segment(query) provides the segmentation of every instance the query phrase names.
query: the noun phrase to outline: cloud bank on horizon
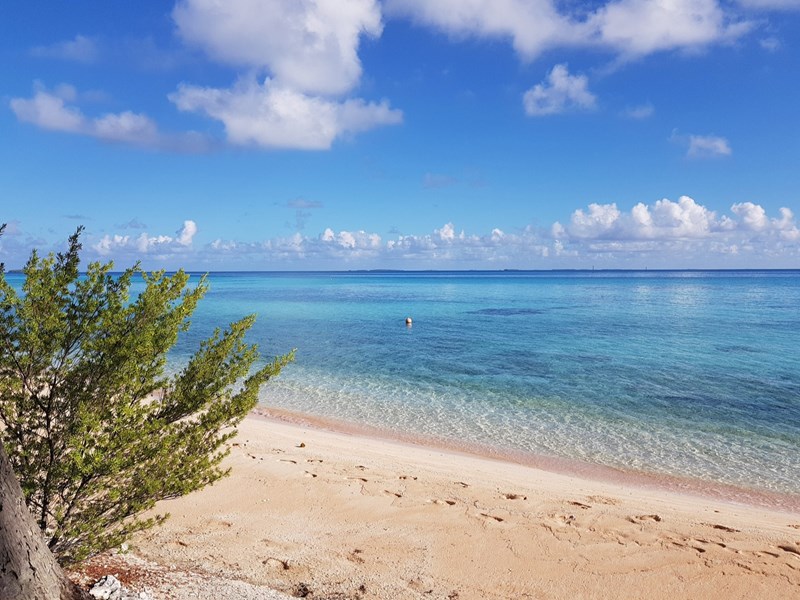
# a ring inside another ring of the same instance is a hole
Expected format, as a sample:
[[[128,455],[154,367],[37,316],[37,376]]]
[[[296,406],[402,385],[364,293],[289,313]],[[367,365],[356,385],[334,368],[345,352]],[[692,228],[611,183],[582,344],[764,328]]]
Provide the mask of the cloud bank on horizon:
[[[754,265],[780,267],[794,265],[800,258],[800,227],[791,209],[781,208],[778,214],[770,217],[762,206],[749,202],[733,204],[728,214],[718,214],[685,195],[676,201],[661,199],[652,204],[638,203],[629,211],[620,210],[616,204],[594,204],[573,211],[566,223],[555,222],[548,228],[525,227],[510,233],[497,228],[481,233],[468,233],[449,222],[427,234],[397,234],[384,237],[374,232],[325,229],[317,237],[300,234],[254,241],[215,239],[199,246],[193,243],[200,226],[189,218],[174,235],[109,233],[87,244],[90,258],[102,260],[114,259],[120,266],[140,259],[144,265],[187,264],[203,269],[354,269],[371,268],[448,269],[501,268],[532,269],[568,268],[590,264],[599,268],[669,268],[664,259],[681,259],[683,268],[730,268],[744,254]],[[11,244],[16,253],[28,249],[18,227],[0,244]]]

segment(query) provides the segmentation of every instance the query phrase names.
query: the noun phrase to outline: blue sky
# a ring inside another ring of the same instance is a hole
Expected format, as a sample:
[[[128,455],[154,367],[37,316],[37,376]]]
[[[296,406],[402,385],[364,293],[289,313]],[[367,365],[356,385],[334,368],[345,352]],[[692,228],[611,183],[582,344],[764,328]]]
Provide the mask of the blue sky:
[[[800,268],[800,0],[628,0],[584,2],[566,0],[180,0],[176,2],[55,2],[6,0],[0,26],[0,221],[9,224],[0,242],[0,259],[13,268],[23,265],[32,248],[57,251],[78,225],[84,225],[84,256],[127,266],[138,260],[147,268],[215,270],[561,268]]]

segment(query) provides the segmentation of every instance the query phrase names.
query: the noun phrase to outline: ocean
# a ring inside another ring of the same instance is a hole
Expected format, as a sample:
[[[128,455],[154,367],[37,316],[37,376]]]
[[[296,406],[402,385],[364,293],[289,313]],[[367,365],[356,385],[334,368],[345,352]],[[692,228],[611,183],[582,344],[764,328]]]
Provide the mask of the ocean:
[[[255,312],[259,317],[249,336],[266,357],[297,348],[296,361],[263,390],[261,401],[266,406],[453,445],[515,456],[548,457],[658,478],[711,483],[759,492],[800,495],[800,271],[581,271],[505,272],[376,272],[210,273],[210,289],[171,358],[179,366],[213,329]]]

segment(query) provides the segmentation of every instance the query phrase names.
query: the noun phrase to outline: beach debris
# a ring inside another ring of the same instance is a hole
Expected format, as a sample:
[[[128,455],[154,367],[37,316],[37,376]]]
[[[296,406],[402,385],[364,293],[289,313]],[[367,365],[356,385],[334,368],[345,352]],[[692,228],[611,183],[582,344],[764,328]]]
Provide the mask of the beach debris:
[[[97,581],[89,591],[90,596],[99,600],[151,600],[149,595],[145,592],[131,592],[125,589],[117,578],[113,575],[108,574]]]

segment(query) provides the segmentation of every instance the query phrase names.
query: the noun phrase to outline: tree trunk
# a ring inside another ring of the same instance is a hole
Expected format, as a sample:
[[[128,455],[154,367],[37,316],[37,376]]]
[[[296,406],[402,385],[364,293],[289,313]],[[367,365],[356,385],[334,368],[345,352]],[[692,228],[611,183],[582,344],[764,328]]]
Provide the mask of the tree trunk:
[[[68,579],[45,543],[42,533],[25,503],[21,488],[13,471],[2,443],[0,443],[0,600],[82,600],[90,597]]]

